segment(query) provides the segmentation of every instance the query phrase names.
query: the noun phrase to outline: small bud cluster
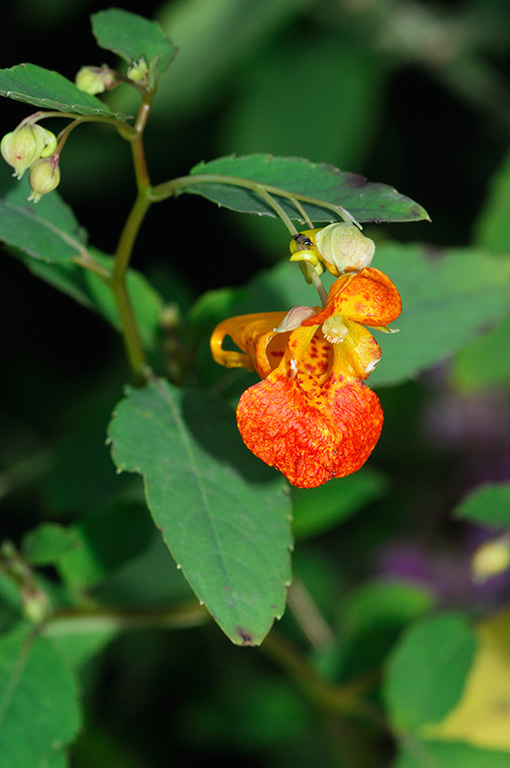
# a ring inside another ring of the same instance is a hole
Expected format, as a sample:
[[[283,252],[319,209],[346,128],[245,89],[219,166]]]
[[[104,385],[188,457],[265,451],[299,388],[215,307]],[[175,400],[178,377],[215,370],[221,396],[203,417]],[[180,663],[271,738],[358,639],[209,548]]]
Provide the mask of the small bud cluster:
[[[84,66],[80,69],[75,78],[75,84],[78,89],[90,95],[96,95],[111,89],[117,85],[117,73],[105,65],[101,67]]]
[[[0,151],[5,161],[14,168],[14,176],[21,179],[25,172],[29,170],[29,179],[32,192],[29,199],[37,202],[42,195],[55,189],[60,180],[59,161],[59,156],[56,152],[57,146],[57,140],[54,134],[36,123],[32,124],[24,122],[13,131],[5,135],[0,143]]]

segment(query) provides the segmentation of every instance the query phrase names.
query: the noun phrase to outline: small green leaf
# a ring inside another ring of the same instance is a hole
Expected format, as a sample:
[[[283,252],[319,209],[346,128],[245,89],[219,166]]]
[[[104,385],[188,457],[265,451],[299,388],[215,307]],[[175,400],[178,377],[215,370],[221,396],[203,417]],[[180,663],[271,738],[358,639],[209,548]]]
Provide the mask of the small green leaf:
[[[93,115],[114,118],[123,121],[129,118],[125,115],[113,112],[96,97],[79,90],[72,82],[59,73],[31,64],[27,63],[13,66],[9,69],[0,69],[0,95],[50,110],[55,110],[89,116]]]
[[[23,554],[32,564],[41,566],[57,564],[60,559],[79,545],[79,541],[76,531],[56,523],[44,523],[34,530],[29,532],[24,536],[22,544]]]
[[[111,8],[92,15],[91,20],[93,33],[99,46],[104,49],[112,51],[129,63],[136,62],[143,58],[149,66],[152,60],[157,59],[157,71],[160,76],[167,70],[178,51],[158,24],[138,15],[122,9]]]
[[[183,191],[200,195],[220,205],[236,211],[275,216],[272,206],[251,189],[236,185],[232,178],[246,179],[268,187],[314,198],[318,203],[301,202],[313,222],[338,221],[339,215],[321,203],[342,206],[356,219],[361,222],[404,221],[414,221],[428,219],[428,214],[421,206],[385,184],[368,182],[364,177],[351,173],[343,172],[329,165],[314,163],[302,158],[283,157],[255,154],[245,156],[221,158],[195,166],[190,172],[192,176],[217,175],[218,179],[212,178],[184,187]],[[285,196],[273,191],[273,195],[290,218],[301,221],[302,217],[294,204]]]
[[[299,539],[322,533],[349,518],[365,505],[382,495],[387,487],[386,478],[380,473],[365,467],[360,471],[348,477],[332,480],[319,488],[313,489],[291,489],[293,504],[293,530],[295,537]]]
[[[423,724],[439,722],[459,701],[476,651],[476,637],[468,622],[461,614],[451,613],[418,622],[405,631],[400,641],[390,656],[385,683],[385,698],[394,724],[400,729],[415,729]]]
[[[463,499],[455,509],[454,514],[463,519],[467,519],[491,527],[510,529],[510,482],[493,483],[488,483],[477,487]]]
[[[77,682],[51,641],[44,637],[34,637],[32,630],[22,627],[0,639],[0,768],[29,768],[27,766],[62,765],[64,747],[77,735],[80,722]]]
[[[119,470],[143,474],[149,508],[168,546],[194,591],[232,641],[238,644],[260,644],[275,618],[282,615],[285,603],[285,585],[289,582],[290,508],[288,490],[282,479],[254,458],[243,446],[230,409],[223,403],[192,391],[182,391],[161,380],[154,380],[143,388],[128,391],[128,395],[117,407],[109,429],[113,459]]]

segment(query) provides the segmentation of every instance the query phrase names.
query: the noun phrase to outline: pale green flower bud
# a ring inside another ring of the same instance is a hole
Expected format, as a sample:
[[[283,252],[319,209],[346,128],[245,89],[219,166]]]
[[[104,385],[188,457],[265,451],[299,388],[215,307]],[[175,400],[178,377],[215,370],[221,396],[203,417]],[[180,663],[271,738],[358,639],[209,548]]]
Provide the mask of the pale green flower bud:
[[[370,265],[375,251],[375,243],[361,233],[356,225],[348,223],[334,223],[317,231],[314,236],[315,244],[321,258],[330,272],[337,276],[347,271],[358,271]]]
[[[102,67],[85,66],[80,69],[75,78],[75,85],[82,91],[91,95],[102,93],[106,90],[112,88],[116,83],[116,79],[115,72],[106,66]]]
[[[36,125],[24,125],[5,135],[0,144],[0,151],[5,161],[15,169],[14,175],[21,179],[25,171],[36,161],[40,158],[49,156],[56,150],[57,140],[54,134],[41,126]]]
[[[48,158],[42,158],[38,160],[31,166],[29,174],[29,179],[32,192],[28,199],[37,203],[43,195],[53,191],[58,185],[60,181],[59,155],[55,154]]]
[[[134,62],[127,70],[127,75],[128,79],[135,83],[140,84],[146,84],[149,72],[149,68],[145,60],[146,59],[141,58],[138,62]]]

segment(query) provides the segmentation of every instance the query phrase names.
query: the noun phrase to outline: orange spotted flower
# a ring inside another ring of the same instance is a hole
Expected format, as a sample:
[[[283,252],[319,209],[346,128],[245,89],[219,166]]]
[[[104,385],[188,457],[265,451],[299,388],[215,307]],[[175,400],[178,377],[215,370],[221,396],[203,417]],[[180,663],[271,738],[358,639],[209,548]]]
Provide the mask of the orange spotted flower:
[[[237,408],[237,423],[245,444],[261,460],[281,471],[294,486],[306,488],[317,487],[331,479],[345,476],[358,470],[373,451],[382,430],[383,415],[378,396],[363,383],[382,356],[379,345],[364,325],[383,328],[398,317],[401,311],[401,300],[396,288],[388,277],[377,269],[367,267],[354,274],[344,274],[333,283],[324,308],[296,307],[288,312],[257,313],[230,318],[217,325],[211,339],[212,354],[217,362],[227,367],[243,367],[256,370],[262,380],[243,392]],[[228,334],[241,351],[223,350],[223,340]]]

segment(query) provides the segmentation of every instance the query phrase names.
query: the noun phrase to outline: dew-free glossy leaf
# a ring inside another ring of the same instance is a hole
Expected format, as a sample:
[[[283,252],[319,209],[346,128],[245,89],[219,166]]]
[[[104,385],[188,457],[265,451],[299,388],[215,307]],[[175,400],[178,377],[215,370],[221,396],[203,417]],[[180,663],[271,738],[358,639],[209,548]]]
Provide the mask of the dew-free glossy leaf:
[[[401,750],[393,768],[508,768],[509,762],[509,753],[505,751],[488,749],[480,749],[466,743],[452,743],[432,741],[406,736],[402,744]]]
[[[275,212],[271,205],[252,190],[227,181],[230,176],[249,180],[268,187],[306,196],[316,199],[318,203],[301,202],[313,222],[337,221],[340,217],[329,208],[321,206],[321,202],[343,207],[359,222],[412,221],[427,219],[428,215],[422,207],[386,184],[369,182],[360,175],[340,171],[332,166],[299,158],[254,154],[254,155],[225,157],[195,166],[190,172],[192,176],[214,176],[201,182],[184,187],[183,191],[201,195],[218,204],[236,211],[274,216]],[[302,217],[293,203],[285,196],[273,191],[273,195],[290,218],[303,222]]]
[[[157,58],[157,70],[160,76],[166,71],[178,51],[158,24],[138,15],[122,9],[111,8],[92,15],[91,20],[93,33],[99,46],[104,49],[112,51],[129,63],[136,62],[143,58],[147,64]]]
[[[143,475],[148,505],[165,541],[199,599],[203,601],[225,633],[237,644],[260,644],[275,619],[283,613],[285,602],[285,585],[289,582],[290,504],[287,488],[283,481],[259,462],[244,448],[238,433],[232,411],[225,404],[194,391],[182,391],[162,380],[156,380],[139,389],[129,389],[126,397],[116,408],[109,430],[113,459],[119,470],[137,472]]]
[[[30,628],[22,627],[0,638],[0,768],[25,768],[29,766],[58,765],[67,744],[76,736],[80,723],[77,682],[51,640],[44,637],[32,637]]]
[[[488,483],[477,487],[464,498],[456,508],[454,512],[458,517],[491,527],[510,529],[510,482],[503,482],[499,483]]]
[[[40,107],[47,110],[55,110],[89,116],[90,115],[126,120],[127,116],[120,113],[114,113],[96,97],[79,90],[72,82],[59,73],[28,63],[13,66],[8,69],[0,69],[0,95]]]
[[[452,613],[423,620],[413,625],[405,632],[389,658],[384,690],[386,700],[393,723],[400,729],[415,729],[426,723],[437,723],[456,705],[459,700],[476,651],[476,637],[468,622],[461,614]]]

